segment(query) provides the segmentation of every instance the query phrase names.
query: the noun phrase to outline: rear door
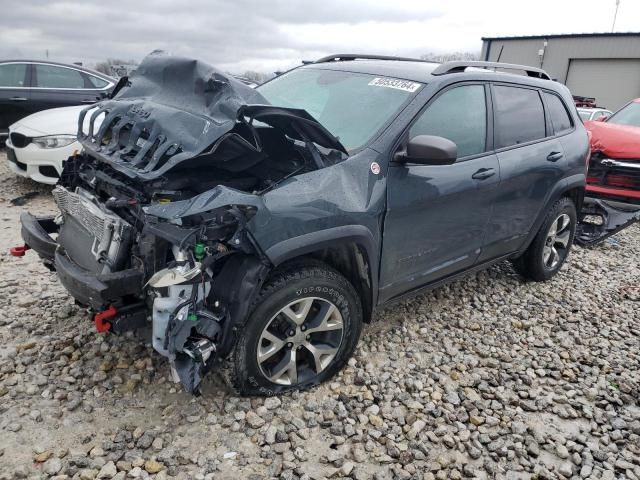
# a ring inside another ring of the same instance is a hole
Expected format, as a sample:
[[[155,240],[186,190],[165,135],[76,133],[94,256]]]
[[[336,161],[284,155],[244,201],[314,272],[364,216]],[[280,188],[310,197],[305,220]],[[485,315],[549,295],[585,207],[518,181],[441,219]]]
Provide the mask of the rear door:
[[[29,67],[28,63],[12,62],[0,64],[0,135],[6,135],[8,131],[8,127],[28,114],[28,103],[30,98],[29,81]]]
[[[435,281],[474,265],[479,255],[500,177],[497,157],[491,150],[491,117],[487,104],[488,86],[482,83],[470,83],[450,87],[437,95],[416,119],[405,136],[407,140],[419,135],[435,135],[451,139],[458,146],[458,160],[452,165],[391,164],[388,171],[387,190],[387,211],[384,223],[381,277],[381,296],[383,301],[407,291]]]
[[[553,133],[553,127],[549,115],[545,110],[541,92],[537,89],[519,85],[497,83],[492,85],[492,92],[494,116],[494,142],[500,167],[501,185],[487,233],[486,243],[480,260],[486,260],[519,250],[523,245],[537,218],[545,206],[556,183],[561,181],[567,170],[567,163],[561,143]],[[574,127],[569,119],[569,131]]]
[[[108,83],[81,70],[64,66],[41,63],[35,63],[34,68],[32,98],[33,112],[51,108],[94,103],[104,96],[104,91],[96,86],[97,81],[103,87]]]

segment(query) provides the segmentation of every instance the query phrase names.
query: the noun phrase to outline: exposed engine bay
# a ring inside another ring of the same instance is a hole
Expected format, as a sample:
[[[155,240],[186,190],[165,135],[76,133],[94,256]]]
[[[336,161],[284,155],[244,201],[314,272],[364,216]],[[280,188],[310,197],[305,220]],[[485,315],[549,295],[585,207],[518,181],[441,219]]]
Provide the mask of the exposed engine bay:
[[[198,393],[202,377],[216,359],[229,355],[235,334],[271,266],[247,227],[261,204],[260,196],[296,175],[338,163],[348,156],[339,141],[304,111],[270,106],[258,93],[230,76],[197,61],[153,54],[146,58],[131,78],[122,78],[112,99],[90,106],[80,114],[78,137],[85,151],[67,160],[53,195],[61,213],[56,218],[37,218],[24,213],[22,232],[25,242],[39,253],[77,302],[92,309],[97,330],[117,333],[151,326],[153,349],[170,360],[174,378],[182,383],[188,392]]]

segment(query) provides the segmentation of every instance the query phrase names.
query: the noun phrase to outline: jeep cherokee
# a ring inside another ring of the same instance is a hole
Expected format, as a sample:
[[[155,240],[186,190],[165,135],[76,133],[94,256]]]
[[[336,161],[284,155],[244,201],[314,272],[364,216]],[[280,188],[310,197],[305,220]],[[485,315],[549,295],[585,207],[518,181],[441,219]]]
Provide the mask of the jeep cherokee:
[[[433,63],[403,58],[337,54],[297,67],[254,89],[199,61],[152,53],[131,76],[120,81],[112,98],[87,108],[79,118],[78,138],[84,151],[68,159],[53,194],[61,213],[56,217],[37,218],[27,213],[21,217],[24,246],[13,252],[20,256],[29,246],[38,253],[77,302],[92,309],[97,330],[117,333],[150,326],[153,348],[169,359],[173,375],[191,392],[197,393],[203,374],[224,359],[231,359],[232,383],[241,394],[270,394],[313,386],[331,377],[343,366],[356,347],[363,324],[369,322],[379,306],[508,258],[522,275],[540,282],[552,278],[563,265],[571,247],[584,191],[589,145],[568,89],[537,68],[481,62]],[[521,70],[525,75],[509,74],[503,70]]]

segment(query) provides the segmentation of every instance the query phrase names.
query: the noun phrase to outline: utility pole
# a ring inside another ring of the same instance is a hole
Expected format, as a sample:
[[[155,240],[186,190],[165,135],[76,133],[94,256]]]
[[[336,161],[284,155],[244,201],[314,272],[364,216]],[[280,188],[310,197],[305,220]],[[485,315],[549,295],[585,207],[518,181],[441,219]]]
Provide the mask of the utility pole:
[[[611,31],[613,34],[615,27],[615,25],[617,17],[620,0],[616,0],[616,6],[614,15],[613,20]]]

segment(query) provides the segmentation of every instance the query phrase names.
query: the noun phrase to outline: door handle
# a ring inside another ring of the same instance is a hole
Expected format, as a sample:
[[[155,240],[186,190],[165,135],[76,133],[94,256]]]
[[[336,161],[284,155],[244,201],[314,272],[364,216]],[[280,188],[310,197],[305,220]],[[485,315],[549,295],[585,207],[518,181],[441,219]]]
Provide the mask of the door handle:
[[[10,100],[13,101],[27,101],[27,98],[25,97],[11,97]]]
[[[98,100],[94,99],[86,99],[82,100],[82,103],[89,104],[97,103],[95,102]]]
[[[546,158],[548,161],[555,162],[562,158],[563,157],[563,153],[561,152],[551,152]]]
[[[483,180],[495,175],[496,171],[492,168],[481,168],[472,175],[472,178],[478,180]]]

